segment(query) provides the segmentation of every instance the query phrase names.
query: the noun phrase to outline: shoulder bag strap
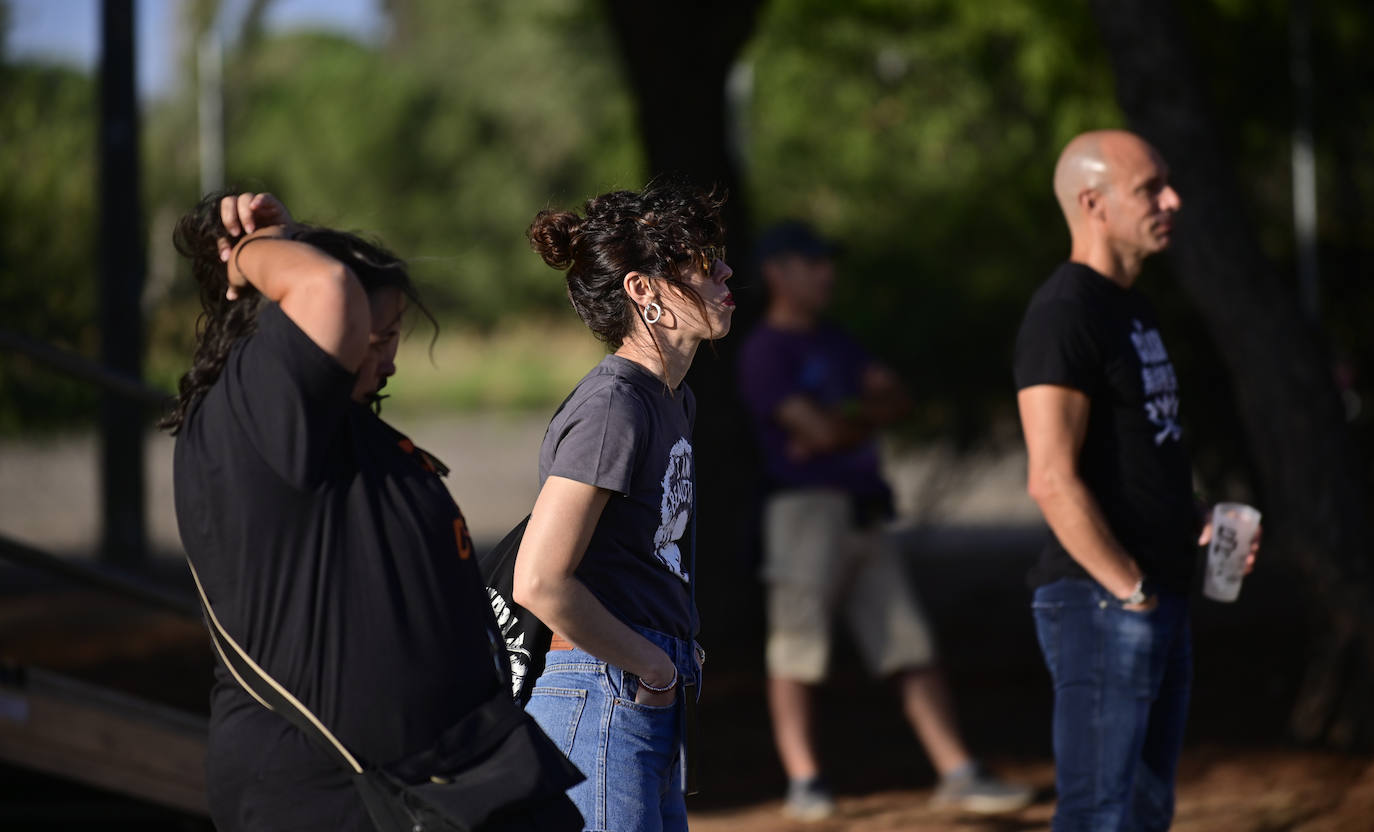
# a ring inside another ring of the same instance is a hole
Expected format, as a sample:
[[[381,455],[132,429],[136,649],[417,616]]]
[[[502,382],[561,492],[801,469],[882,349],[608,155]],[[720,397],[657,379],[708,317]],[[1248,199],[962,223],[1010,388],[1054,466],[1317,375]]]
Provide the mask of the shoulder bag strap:
[[[341,765],[356,775],[364,772],[363,766],[308,708],[257,664],[241,646],[225,630],[214,613],[194,566],[188,557],[187,562],[197,589],[214,648],[230,673],[244,690],[267,709],[276,712],[308,736],[316,738],[318,745],[331,753]]]

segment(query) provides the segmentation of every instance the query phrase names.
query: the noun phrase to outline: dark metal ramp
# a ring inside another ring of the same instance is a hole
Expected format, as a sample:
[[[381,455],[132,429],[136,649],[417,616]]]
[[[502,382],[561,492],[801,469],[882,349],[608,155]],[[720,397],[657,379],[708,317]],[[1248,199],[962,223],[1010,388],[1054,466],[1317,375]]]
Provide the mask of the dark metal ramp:
[[[196,606],[166,580],[154,581],[80,558],[59,557],[0,535],[0,560],[17,565],[0,570],[0,766],[33,773],[37,784],[46,778],[89,786],[136,805],[164,807],[190,819],[208,817],[205,771],[208,720],[202,707],[208,704],[211,658]],[[55,825],[29,824],[24,828],[60,828],[64,822],[88,818],[91,810],[75,787],[69,799],[40,798],[19,784],[0,784],[0,827],[12,804],[35,798]]]
[[[71,779],[198,815],[207,815],[204,763],[207,727],[205,718],[39,669],[11,668],[0,675],[0,759],[19,766]]]

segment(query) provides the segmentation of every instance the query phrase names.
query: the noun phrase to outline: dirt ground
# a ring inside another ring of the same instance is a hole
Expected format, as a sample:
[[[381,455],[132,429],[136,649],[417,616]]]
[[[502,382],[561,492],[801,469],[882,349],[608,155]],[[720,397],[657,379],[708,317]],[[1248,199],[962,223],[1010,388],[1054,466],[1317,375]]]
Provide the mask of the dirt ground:
[[[831,682],[820,698],[820,743],[840,805],[837,818],[811,826],[784,821],[779,812],[783,778],[773,753],[759,669],[762,639],[757,589],[740,563],[704,560],[699,571],[719,577],[702,589],[703,641],[710,653],[702,704],[702,794],[689,799],[694,831],[778,832],[792,829],[994,832],[1047,829],[1053,806],[1053,766],[1049,745],[1050,686],[1035,645],[1023,576],[1043,533],[1012,511],[1014,522],[991,526],[983,516],[949,516],[903,533],[910,571],[936,629],[967,742],[997,773],[1038,787],[1039,800],[1021,813],[990,819],[950,816],[926,806],[936,777],[900,715],[894,693],[865,677],[850,649],[840,649]],[[1186,832],[1374,832],[1374,756],[1296,747],[1286,740],[1285,727],[1307,647],[1296,579],[1281,563],[1262,563],[1233,606],[1197,600],[1194,611],[1196,677],[1191,721],[1179,778],[1177,829]],[[66,589],[29,571],[0,564],[0,665],[33,665],[87,679],[191,711],[205,711],[211,661],[199,621],[143,610],[92,592]],[[61,781],[44,780],[14,768],[0,766],[0,829],[49,830],[94,824],[106,829],[205,829],[204,824]],[[52,488],[42,471],[63,470],[78,478],[86,464],[83,449],[69,445],[48,450],[0,448],[0,505],[0,533],[17,535],[6,523],[57,536],[50,545],[79,553],[87,520],[51,516],[40,524],[10,502]],[[466,500],[469,515],[495,514],[487,535],[502,531],[529,487],[519,473],[505,473],[504,453],[530,454],[530,428],[492,421],[483,443],[463,442],[493,468],[483,495]],[[1015,502],[1002,482],[1017,481],[1014,462],[987,465],[987,476],[969,486],[996,507]],[[184,570],[170,552],[154,564],[155,577],[189,592]],[[431,448],[451,429],[440,425],[432,431]],[[155,537],[167,539],[164,519],[154,521]],[[73,511],[69,484],[63,511]],[[516,494],[498,500],[503,487]]]
[[[1213,745],[1190,748],[1181,773],[1175,832],[1290,830],[1297,832],[1366,832],[1374,827],[1374,765],[1364,760],[1341,755],[1283,750],[1241,752]],[[929,789],[894,790],[840,797],[837,817],[819,824],[798,824],[782,818],[776,801],[735,809],[703,811],[694,814],[691,827],[698,832],[727,832],[731,830],[774,832],[808,829],[818,832],[901,830],[923,830],[927,832],[1000,832],[1048,830],[1053,808],[1052,796],[1053,766],[1048,760],[999,765],[1002,774],[1041,788],[1041,800],[1019,813],[991,818],[962,817],[928,807]]]

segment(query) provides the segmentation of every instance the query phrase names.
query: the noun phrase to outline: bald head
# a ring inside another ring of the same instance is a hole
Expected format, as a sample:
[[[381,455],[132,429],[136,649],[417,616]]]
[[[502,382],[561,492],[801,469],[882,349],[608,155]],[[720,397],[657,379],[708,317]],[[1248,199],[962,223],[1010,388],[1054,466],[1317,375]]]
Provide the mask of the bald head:
[[[1054,190],[1073,239],[1073,260],[1087,263],[1107,275],[1122,268],[1129,274],[1142,258],[1167,247],[1172,229],[1172,218],[1182,205],[1177,193],[1168,184],[1168,167],[1151,145],[1135,134],[1124,130],[1101,130],[1084,133],[1071,140],[1061,153],[1055,169]]]
[[[1121,131],[1093,131],[1078,135],[1068,143],[1060,154],[1054,173],[1053,186],[1056,197],[1066,218],[1072,225],[1079,210],[1077,205],[1079,193],[1088,189],[1102,189],[1106,184],[1107,163],[1103,151],[1103,140],[1110,133],[1116,133]]]
[[[1104,190],[1112,184],[1113,174],[1137,164],[1145,157],[1159,158],[1153,148],[1136,134],[1123,130],[1098,130],[1080,134],[1070,141],[1063,150],[1056,165],[1053,184],[1055,193],[1065,217],[1072,226],[1081,210],[1079,196],[1086,190]]]

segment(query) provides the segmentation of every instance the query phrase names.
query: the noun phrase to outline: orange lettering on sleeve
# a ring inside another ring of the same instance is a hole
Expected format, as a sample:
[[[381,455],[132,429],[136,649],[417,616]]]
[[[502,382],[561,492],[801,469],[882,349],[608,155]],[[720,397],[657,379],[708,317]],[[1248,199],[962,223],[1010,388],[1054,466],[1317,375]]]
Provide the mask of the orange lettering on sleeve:
[[[471,558],[473,549],[470,536],[466,527],[465,519],[460,515],[453,519],[454,530],[458,548],[459,558],[465,560]]]

